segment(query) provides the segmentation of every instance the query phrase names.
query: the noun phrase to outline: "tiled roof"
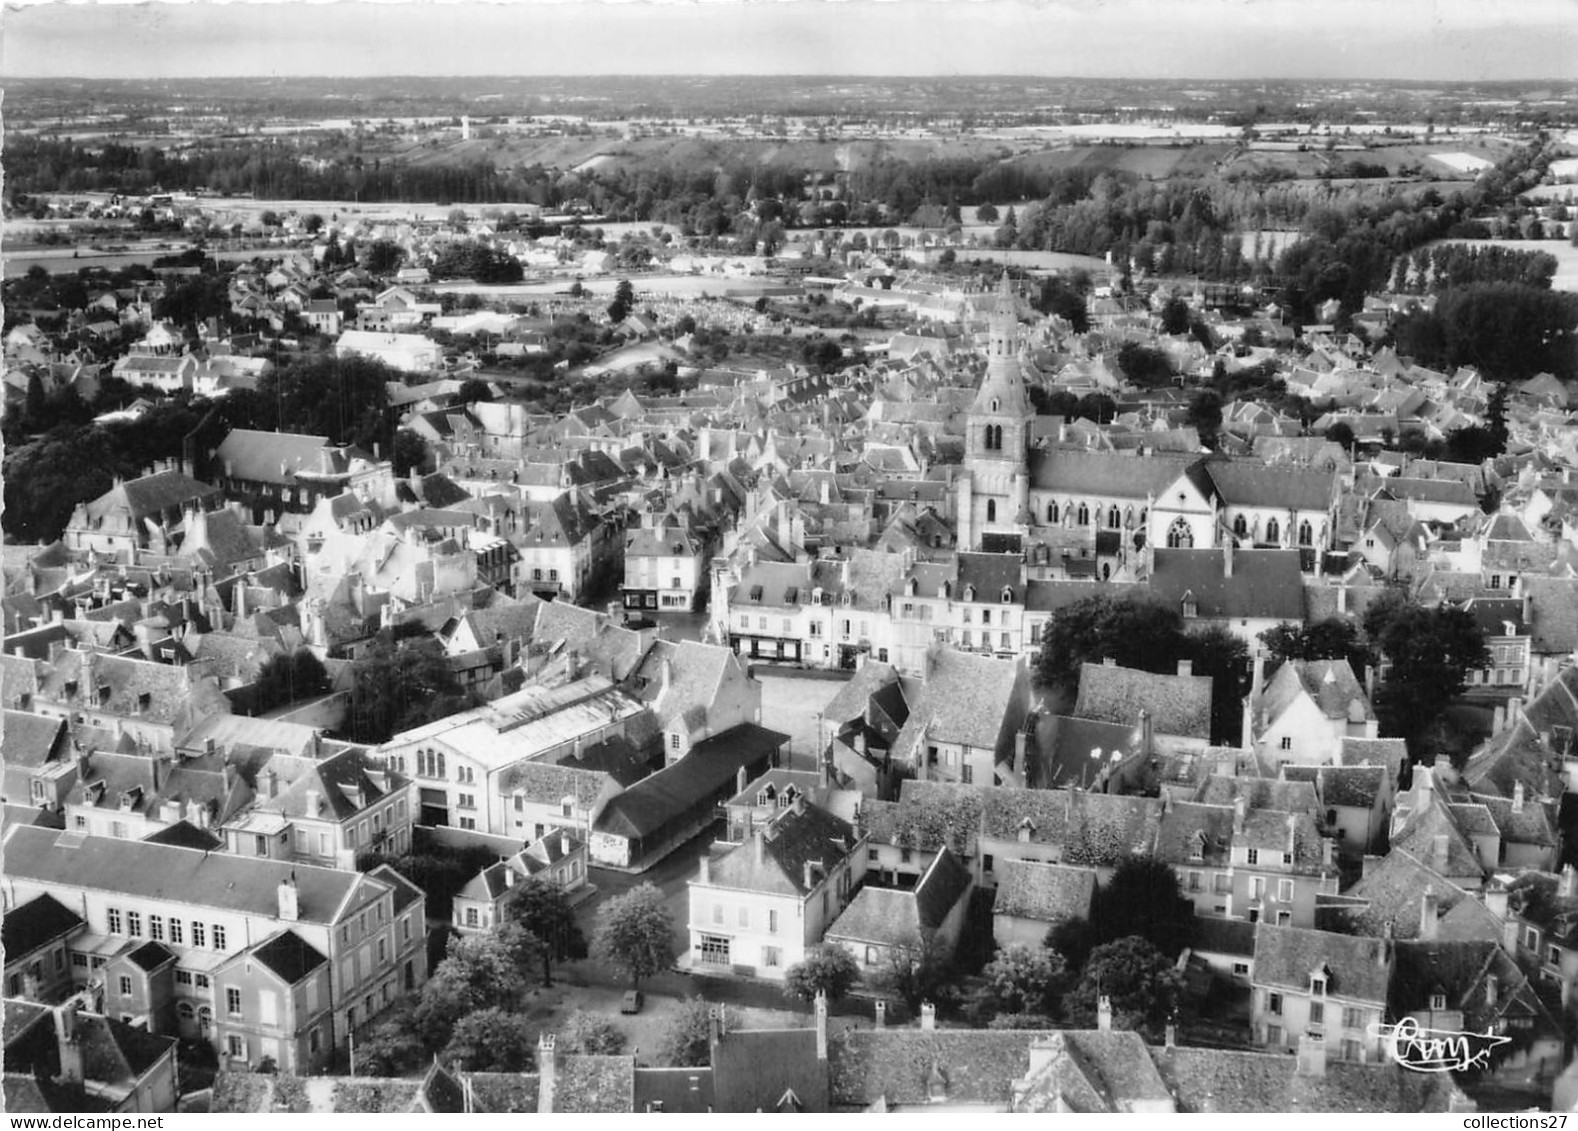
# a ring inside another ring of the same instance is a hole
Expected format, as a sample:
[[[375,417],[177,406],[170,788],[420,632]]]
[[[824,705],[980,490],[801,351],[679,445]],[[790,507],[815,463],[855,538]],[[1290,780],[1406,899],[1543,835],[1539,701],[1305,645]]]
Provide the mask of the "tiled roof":
[[[634,1058],[628,1056],[574,1055],[560,1057],[556,1064],[556,1076],[553,1094],[553,1113],[627,1113],[634,1110],[635,1080]]]
[[[1223,550],[1156,548],[1150,584],[1153,595],[1176,608],[1182,608],[1186,594],[1192,596],[1199,618],[1258,618],[1301,621],[1303,616],[1303,589],[1298,550],[1233,550],[1232,577],[1224,576]]]
[[[1199,461],[1199,455],[1154,452],[1143,458],[1136,454],[1089,451],[1060,447],[1033,450],[1030,461],[1031,488],[1072,497],[1091,496],[1143,499],[1161,494],[1191,466]]]
[[[1004,860],[998,866],[998,887],[993,909],[993,914],[1027,918],[1052,923],[1089,916],[1095,888],[1096,873],[1091,870],[1030,861]]]
[[[830,1038],[830,1054],[832,1098],[835,1108],[865,1107],[883,1098],[890,1105],[928,1104],[933,1073],[940,1074],[949,1102],[1009,1104],[1014,1083],[1029,1074],[1031,1040],[1051,1035],[1032,1031],[880,1029],[850,1029]]]
[[[1578,578],[1563,578],[1524,576],[1521,581],[1523,594],[1532,600],[1531,647],[1536,654],[1566,654],[1578,650]]]
[[[273,972],[288,986],[294,986],[315,969],[327,962],[327,958],[293,931],[286,929],[252,949],[252,955]]]
[[[1328,995],[1335,997],[1384,1005],[1391,966],[1391,944],[1385,939],[1358,937],[1304,928],[1274,926],[1262,921],[1257,927],[1253,980],[1256,985],[1308,993],[1311,974],[1324,968],[1328,973]]]
[[[829,1062],[818,1059],[816,1030],[809,1028],[740,1030],[723,1034],[713,1053],[713,1084],[718,1112],[734,1113],[775,1112],[786,1093],[792,1091],[805,1112],[829,1111]]]
[[[853,851],[858,836],[853,826],[816,804],[799,804],[778,814],[767,828],[711,863],[711,884],[718,887],[799,896],[805,896]],[[809,867],[811,884],[806,882]]]
[[[1168,805],[1161,817],[1155,854],[1156,858],[1176,866],[1197,862],[1203,864],[1225,865],[1228,861],[1232,842],[1235,811],[1231,805],[1176,802]]]
[[[0,938],[7,962],[17,961],[44,945],[84,925],[84,920],[75,912],[66,907],[48,894],[42,894],[7,912],[0,924]]]
[[[1065,864],[1113,868],[1127,858],[1153,854],[1160,825],[1161,803],[1154,799],[1070,791],[1068,798],[1068,824],[1062,859]]]
[[[1242,920],[1202,916],[1196,918],[1192,924],[1191,949],[1198,953],[1223,954],[1252,959],[1254,953],[1257,924]]]
[[[1465,900],[1472,902],[1466,891],[1407,852],[1394,850],[1381,860],[1367,863],[1365,874],[1344,893],[1367,904],[1353,916],[1354,930],[1377,938],[1386,935],[1399,939],[1409,939],[1419,936],[1421,924],[1422,898],[1427,888],[1435,894],[1439,913],[1449,912]]]
[[[328,437],[238,429],[233,429],[220,444],[214,457],[230,477],[262,482],[293,484],[299,472],[320,473],[326,471],[325,463],[329,441]]]
[[[1179,1108],[1184,1113],[1251,1112],[1317,1112],[1323,1114],[1393,1112],[1446,1112],[1455,1089],[1447,1077],[1409,1072],[1388,1060],[1373,1065],[1328,1060],[1324,1076],[1299,1074],[1297,1059],[1284,1054],[1182,1047],[1150,1051]]]
[[[368,900],[385,889],[384,883],[369,876],[278,861],[244,857],[32,827],[16,827],[5,836],[6,870],[14,882],[46,885],[68,891],[84,888],[121,893],[127,896],[272,917],[277,907],[277,884],[295,875],[302,921],[329,924],[354,902],[351,898],[359,888]]]
[[[1297,699],[1301,691],[1310,698],[1328,719],[1348,719],[1353,722],[1371,721],[1375,717],[1368,698],[1346,659],[1308,661],[1294,659],[1282,664],[1266,686],[1262,701],[1267,718],[1275,721]]]
[[[1073,712],[1078,717],[1131,726],[1137,725],[1141,711],[1150,711],[1154,733],[1206,739],[1210,738],[1212,681],[1210,676],[1185,676],[1155,673],[1113,665],[1085,663],[1081,666],[1078,695]]]
[[[942,648],[933,654],[925,685],[894,745],[895,756],[909,758],[923,756],[926,739],[966,745],[980,749],[995,750],[1017,693],[1022,689],[1024,669],[1021,663]]]
[[[7,709],[0,721],[0,760],[6,768],[35,768],[43,765],[59,752],[64,738],[65,720]]]
[[[765,771],[775,752],[788,741],[788,736],[751,724],[742,724],[695,745],[684,758],[638,782],[610,800],[594,824],[598,832],[629,838],[644,838],[665,828],[670,821],[694,808],[699,797],[711,796],[734,780],[739,769],[744,768],[749,776]]]
[[[1213,805],[1232,805],[1242,797],[1248,810],[1272,810],[1281,813],[1299,813],[1313,815],[1321,813],[1319,796],[1311,783],[1302,781],[1239,777],[1213,773],[1201,785],[1193,799],[1199,803]]]
[[[1371,809],[1386,784],[1386,772],[1383,767],[1320,767],[1318,779],[1321,797],[1328,806]]]
[[[1335,501],[1337,488],[1335,472],[1323,469],[1260,464],[1252,461],[1212,459],[1205,463],[1206,471],[1224,502],[1229,506],[1262,507],[1311,511],[1328,511]]]
[[[135,519],[157,515],[166,510],[207,501],[221,496],[218,489],[177,472],[159,472],[126,482],[106,495],[88,505],[89,515],[106,511],[117,491]]]

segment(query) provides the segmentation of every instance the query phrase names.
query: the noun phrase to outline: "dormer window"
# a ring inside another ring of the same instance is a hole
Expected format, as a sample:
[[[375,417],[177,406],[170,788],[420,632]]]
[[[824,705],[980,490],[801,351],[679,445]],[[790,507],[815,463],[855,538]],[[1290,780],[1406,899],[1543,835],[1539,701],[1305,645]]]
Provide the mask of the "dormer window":
[[[1005,586],[1002,590],[1000,596],[1001,603],[1006,604],[1012,604],[1014,597],[1012,588]]]
[[[1198,615],[1198,607],[1196,599],[1191,590],[1186,592],[1183,596],[1182,601],[1182,615],[1186,618],[1196,618]]]
[[[1446,995],[1443,993],[1431,993],[1429,1001],[1429,1009],[1434,1012],[1444,1011],[1447,1007]]]
[[[97,689],[97,702],[99,706],[104,706],[109,703],[112,693],[112,688],[108,685],[100,685]]]
[[[1203,861],[1203,851],[1205,842],[1203,833],[1197,832],[1192,839],[1190,847],[1190,860],[1196,862]]]
[[[918,578],[910,577],[906,584],[906,595],[911,597],[918,596]]]
[[[1310,980],[1310,993],[1314,996],[1326,996],[1328,980],[1324,972],[1320,973],[1312,974]]]

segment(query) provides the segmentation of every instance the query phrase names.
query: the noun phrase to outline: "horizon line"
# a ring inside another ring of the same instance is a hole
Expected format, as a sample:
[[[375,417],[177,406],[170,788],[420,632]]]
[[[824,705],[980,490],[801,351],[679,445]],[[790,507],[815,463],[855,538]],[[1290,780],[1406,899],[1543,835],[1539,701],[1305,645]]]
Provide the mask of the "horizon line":
[[[1134,75],[1090,75],[1025,72],[918,73],[812,72],[805,71],[697,73],[693,71],[666,72],[586,72],[532,75],[501,73],[472,74],[460,73],[437,74],[413,72],[342,75],[332,74],[196,74],[141,78],[123,76],[51,75],[13,76],[8,82],[82,82],[151,84],[184,81],[291,81],[311,79],[350,81],[377,79],[555,80],[638,79],[772,79],[785,78],[952,81],[1022,79],[1106,82],[1232,84],[1260,83],[1271,84],[1329,83],[1334,85],[1371,83],[1416,86],[1526,85],[1545,84],[1571,87],[1578,99],[1578,82],[1569,76],[1463,79],[1388,78],[1380,76],[1323,77],[1247,76],[1233,78],[1194,76],[1149,77]]]

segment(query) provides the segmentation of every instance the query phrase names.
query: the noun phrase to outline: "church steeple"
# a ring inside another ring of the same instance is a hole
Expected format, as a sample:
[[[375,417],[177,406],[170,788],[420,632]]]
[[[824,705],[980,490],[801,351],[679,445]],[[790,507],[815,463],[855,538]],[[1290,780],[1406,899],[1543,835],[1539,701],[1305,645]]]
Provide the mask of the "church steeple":
[[[1004,271],[989,321],[988,367],[970,411],[972,438],[968,447],[973,455],[976,449],[977,418],[1010,418],[1018,426],[1014,430],[1024,434],[1026,418],[1032,415],[1018,358],[1019,334],[1017,303],[1009,276]],[[987,445],[988,450],[1001,450],[994,445]]]

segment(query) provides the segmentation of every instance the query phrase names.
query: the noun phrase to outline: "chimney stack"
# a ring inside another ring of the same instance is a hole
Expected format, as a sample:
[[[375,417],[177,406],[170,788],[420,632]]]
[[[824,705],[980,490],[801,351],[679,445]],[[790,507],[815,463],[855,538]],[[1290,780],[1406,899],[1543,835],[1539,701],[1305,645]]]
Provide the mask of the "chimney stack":
[[[710,849],[704,851],[699,860],[699,865],[698,882],[705,885],[710,883]]]
[[[1560,897],[1564,899],[1578,899],[1578,872],[1571,864],[1563,865],[1560,875],[1559,892]]]
[[[1247,803],[1244,797],[1240,796],[1234,800],[1233,831],[1235,835],[1242,834],[1247,813]]]
[[[736,794],[744,792],[748,783],[745,766],[738,767],[736,775]]]
[[[1525,789],[1523,781],[1519,780],[1514,783],[1513,795],[1511,803],[1511,810],[1515,813],[1520,813],[1524,810],[1526,799]]]
[[[1446,834],[1438,834],[1433,839],[1432,867],[1439,871],[1443,871],[1448,865],[1450,850],[1450,837]]]
[[[1436,940],[1439,917],[1438,898],[1431,885],[1427,885],[1422,897],[1418,937],[1421,942],[1432,942]]]
[[[1499,1001],[1499,978],[1493,974],[1487,974],[1485,981],[1485,1003],[1488,1008],[1495,1008]]]
[[[555,1035],[544,1031],[540,1036],[537,1056],[539,1080],[538,1114],[551,1114],[554,1110],[556,1072]]]
[[[277,904],[278,918],[284,921],[293,922],[299,920],[299,893],[293,871],[287,879],[281,881],[277,888]]]
[[[815,890],[816,884],[815,865],[810,861],[803,862],[803,885],[807,891]]]
[[[753,838],[755,861],[757,868],[763,867],[765,861],[766,827],[756,832]]]
[[[78,1028],[79,1022],[78,1012],[80,1007],[78,1000],[74,997],[54,1008],[53,1012],[55,1025],[61,1078],[68,1083],[81,1084],[85,1078],[83,1048]]]
[[[1177,675],[1181,677],[1193,677],[1193,663],[1192,659],[1180,659],[1177,663]]]
[[[1234,540],[1232,534],[1227,534],[1223,540],[1223,577],[1230,580],[1234,574]]]
[[[935,1005],[929,1001],[921,1003],[920,1010],[920,1027],[922,1031],[934,1031],[936,1027],[936,1012]]]
[[[1484,890],[1484,902],[1486,909],[1500,920],[1506,920],[1508,912],[1508,891],[1500,876],[1494,877]]]
[[[1299,1038],[1297,1061],[1297,1075],[1305,1077],[1324,1077],[1326,1073],[1326,1047],[1325,1042],[1306,1033]]]
[[[1111,1031],[1113,1019],[1111,1002],[1109,996],[1101,995],[1098,1002],[1097,1015],[1097,1030],[1104,1032]]]

